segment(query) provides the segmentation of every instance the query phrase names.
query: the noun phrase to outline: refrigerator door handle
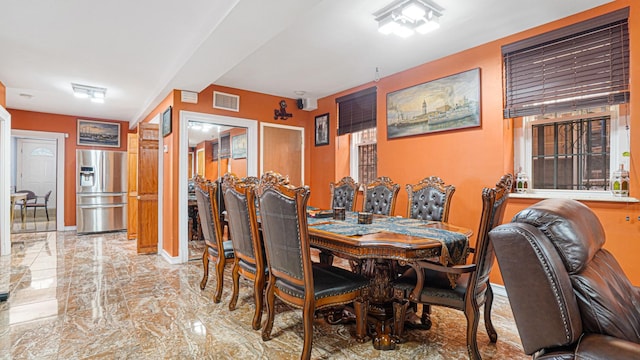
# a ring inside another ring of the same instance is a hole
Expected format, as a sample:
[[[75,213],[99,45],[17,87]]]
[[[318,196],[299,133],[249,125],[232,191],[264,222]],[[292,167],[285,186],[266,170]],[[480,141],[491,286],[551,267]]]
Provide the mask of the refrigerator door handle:
[[[85,209],[98,208],[110,208],[123,207],[127,204],[116,204],[112,205],[80,205],[77,207]]]

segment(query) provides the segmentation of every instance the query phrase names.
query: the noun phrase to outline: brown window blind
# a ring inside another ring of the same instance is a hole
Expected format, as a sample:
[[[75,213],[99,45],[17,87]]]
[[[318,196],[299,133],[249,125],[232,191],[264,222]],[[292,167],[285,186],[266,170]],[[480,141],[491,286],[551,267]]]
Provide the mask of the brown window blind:
[[[220,158],[229,158],[231,155],[230,134],[225,134],[220,137],[220,152],[219,154]]]
[[[551,112],[573,110],[581,108],[623,103],[629,101],[629,47],[628,24],[629,7],[595,18],[502,47],[504,88],[504,118],[509,118],[542,114]]]
[[[335,99],[338,104],[338,135],[342,135],[363,130],[374,127],[376,127],[376,120],[377,90],[375,86],[361,91]]]

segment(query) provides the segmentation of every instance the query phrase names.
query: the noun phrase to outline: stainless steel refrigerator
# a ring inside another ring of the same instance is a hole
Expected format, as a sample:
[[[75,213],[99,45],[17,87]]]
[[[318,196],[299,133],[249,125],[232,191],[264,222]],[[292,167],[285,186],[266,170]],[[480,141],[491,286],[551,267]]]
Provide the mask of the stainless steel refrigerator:
[[[77,233],[81,234],[125,230],[127,225],[127,153],[119,151],[87,150],[77,150],[76,156],[77,172],[77,187],[76,198],[77,210],[76,215]]]

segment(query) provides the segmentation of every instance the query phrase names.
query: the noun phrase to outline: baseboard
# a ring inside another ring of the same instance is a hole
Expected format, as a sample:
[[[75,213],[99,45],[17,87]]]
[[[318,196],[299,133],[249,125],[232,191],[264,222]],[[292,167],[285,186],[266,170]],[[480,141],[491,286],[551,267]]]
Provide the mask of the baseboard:
[[[77,230],[77,226],[65,226],[63,230],[64,231],[75,231]]]
[[[508,298],[508,296],[505,288],[503,285],[493,284],[495,283],[490,283],[491,286],[494,294],[496,295],[500,295]]]
[[[173,265],[179,264],[182,263],[182,262],[179,256],[175,257],[173,257],[167,253],[163,248],[160,252],[160,255],[169,263]]]

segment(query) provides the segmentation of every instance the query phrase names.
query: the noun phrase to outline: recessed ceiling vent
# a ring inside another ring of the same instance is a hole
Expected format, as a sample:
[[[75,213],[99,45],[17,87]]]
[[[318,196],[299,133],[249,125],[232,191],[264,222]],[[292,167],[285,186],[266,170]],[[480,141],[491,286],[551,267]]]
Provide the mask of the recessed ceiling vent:
[[[213,96],[213,108],[221,109],[239,112],[239,96],[225,93],[219,92],[214,91]]]
[[[186,103],[192,103],[197,104],[198,100],[198,94],[197,92],[187,91],[183,90],[182,92],[181,90],[181,102]]]

